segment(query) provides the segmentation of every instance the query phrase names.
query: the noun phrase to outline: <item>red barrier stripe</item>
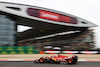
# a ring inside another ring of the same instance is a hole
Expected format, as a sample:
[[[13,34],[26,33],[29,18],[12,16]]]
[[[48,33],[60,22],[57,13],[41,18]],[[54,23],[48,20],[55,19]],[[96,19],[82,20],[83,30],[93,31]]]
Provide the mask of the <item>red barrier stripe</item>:
[[[8,61],[4,59],[5,60],[0,60],[1,61]]]
[[[68,54],[75,54],[73,53],[65,53]],[[69,51],[71,50],[67,50],[65,51]]]
[[[75,54],[73,53],[66,53],[69,54]]]
[[[89,52],[88,50],[84,50],[84,51]],[[91,53],[84,53],[87,54],[93,54]]]
[[[54,53],[48,53],[51,54],[56,54]],[[54,51],[52,50],[47,50],[50,51]]]

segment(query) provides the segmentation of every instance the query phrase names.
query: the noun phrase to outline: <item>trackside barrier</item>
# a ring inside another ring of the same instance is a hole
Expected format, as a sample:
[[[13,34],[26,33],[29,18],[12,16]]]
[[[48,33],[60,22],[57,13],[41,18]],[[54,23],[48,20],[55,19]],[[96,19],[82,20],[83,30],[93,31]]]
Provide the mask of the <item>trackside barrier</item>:
[[[37,52],[35,47],[0,47],[0,54],[39,54],[39,52],[38,50]]]
[[[60,53],[65,54],[100,54],[100,51],[96,50],[92,51],[94,50],[79,50],[81,51],[77,50],[72,51],[74,50],[70,51],[72,50],[65,50],[59,51],[55,50],[57,51],[53,50],[48,50],[43,52],[46,54],[56,54]]]
[[[39,51],[39,54],[44,54],[44,51]]]
[[[47,50],[49,51],[44,51],[44,53],[49,54],[56,54],[61,53],[61,51],[57,51]]]
[[[97,54],[99,52],[97,51],[81,51],[82,54]]]
[[[36,51],[36,48],[34,47],[0,47],[0,54],[56,54],[60,53],[65,54],[100,54],[100,50],[50,50],[40,51]]]
[[[69,54],[78,54],[80,52],[78,51],[62,51],[62,53]]]

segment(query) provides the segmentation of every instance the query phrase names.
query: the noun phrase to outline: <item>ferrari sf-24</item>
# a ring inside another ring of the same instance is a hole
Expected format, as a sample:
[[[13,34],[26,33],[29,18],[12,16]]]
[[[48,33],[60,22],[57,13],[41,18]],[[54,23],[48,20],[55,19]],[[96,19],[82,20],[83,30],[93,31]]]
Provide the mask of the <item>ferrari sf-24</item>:
[[[78,59],[78,57],[76,56],[69,57],[67,56],[59,55],[57,56],[46,57],[42,57],[38,59],[34,60],[34,63],[53,63],[66,64],[73,64],[77,63]]]

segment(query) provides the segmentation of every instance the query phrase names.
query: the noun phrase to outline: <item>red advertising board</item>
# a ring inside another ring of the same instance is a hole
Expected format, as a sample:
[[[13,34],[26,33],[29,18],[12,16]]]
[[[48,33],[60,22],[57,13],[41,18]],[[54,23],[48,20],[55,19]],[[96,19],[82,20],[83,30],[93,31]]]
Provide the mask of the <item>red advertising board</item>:
[[[27,11],[28,15],[35,17],[36,17],[49,20],[56,21],[60,22],[73,24],[77,24],[77,19],[69,16],[57,13],[56,13],[49,11],[37,9],[32,8],[28,8]]]

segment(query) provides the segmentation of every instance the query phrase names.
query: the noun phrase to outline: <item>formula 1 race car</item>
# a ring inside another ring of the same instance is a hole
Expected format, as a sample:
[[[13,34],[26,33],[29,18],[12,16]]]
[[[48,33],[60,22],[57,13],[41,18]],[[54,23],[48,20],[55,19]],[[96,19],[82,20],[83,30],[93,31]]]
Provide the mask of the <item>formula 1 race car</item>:
[[[59,55],[57,56],[45,57],[46,58],[42,57],[40,58],[35,60],[34,63],[54,63],[67,64],[75,64],[77,62],[78,58],[77,56],[68,57],[68,56]]]

